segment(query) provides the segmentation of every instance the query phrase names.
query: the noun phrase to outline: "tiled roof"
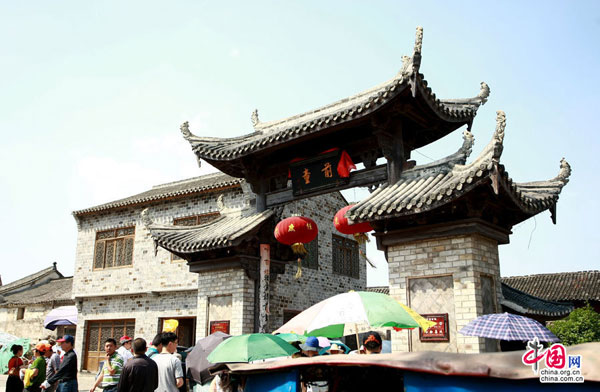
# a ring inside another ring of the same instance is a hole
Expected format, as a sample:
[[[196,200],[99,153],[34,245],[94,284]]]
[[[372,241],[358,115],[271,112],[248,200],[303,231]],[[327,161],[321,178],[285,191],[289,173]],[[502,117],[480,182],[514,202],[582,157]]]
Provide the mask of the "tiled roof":
[[[4,302],[0,302],[0,306],[13,305],[26,305],[48,303],[71,303],[75,302],[71,299],[72,285],[72,277],[56,279],[37,285],[36,285],[31,288],[12,294],[3,295]]]
[[[520,313],[525,314],[539,315],[560,317],[569,314],[573,309],[573,305],[545,300],[528,294],[513,288],[502,282],[502,291],[504,298],[502,305]],[[389,286],[377,286],[375,287],[367,287],[365,291],[389,294]]]
[[[20,288],[25,288],[32,285],[37,281],[41,280],[50,275],[57,274],[61,277],[64,276],[56,269],[56,263],[53,263],[53,265],[49,267],[32,274],[25,277],[2,286],[0,286],[0,294],[7,293]]]
[[[346,215],[352,222],[373,221],[414,214],[434,209],[455,200],[479,185],[488,184],[493,187],[496,182],[496,194],[501,190],[526,214],[533,215],[555,206],[562,188],[568,181],[571,171],[569,164],[563,159],[560,166],[560,171],[557,177],[547,181],[523,183],[514,183],[499,161],[502,152],[505,127],[505,114],[498,110],[496,130],[491,141],[474,161],[468,164],[464,164],[471,145],[469,131],[465,132],[465,142],[459,151],[450,157],[427,165],[417,166],[402,173],[400,180],[394,184],[386,184],[381,186],[367,197],[349,210]]]
[[[143,213],[143,218],[156,245],[169,251],[181,254],[188,254],[203,251],[229,247],[237,245],[245,238],[259,229],[261,225],[273,215],[273,211],[269,210],[258,213],[250,209],[244,210],[223,210],[220,217],[210,222],[195,226],[167,226],[154,224],[147,216],[147,209]]]
[[[373,286],[371,287],[367,287],[366,286],[365,291],[369,292],[373,292],[378,293],[389,295],[389,286]]]
[[[514,311],[524,314],[551,316],[558,317],[568,315],[574,308],[573,304],[569,304],[545,300],[535,296],[530,295],[524,292],[509,286],[505,283],[502,283],[502,293],[504,298],[502,302],[502,305]]]
[[[553,301],[600,301],[600,271],[595,270],[593,271],[584,271],[556,273],[506,277],[502,278],[502,281],[512,287],[534,296]]]
[[[362,118],[381,108],[409,89],[423,97],[427,105],[443,120],[450,122],[470,122],[474,117],[478,108],[488,100],[489,88],[482,82],[480,93],[475,97],[467,99],[439,100],[429,87],[423,75],[418,72],[421,60],[422,29],[418,28],[413,57],[404,56],[402,68],[396,76],[386,82],[368,90],[317,109],[277,121],[263,123],[258,120],[257,111],[252,116],[255,132],[240,137],[230,138],[199,137],[192,134],[187,123],[182,124],[181,130],[186,140],[188,140],[198,158],[215,161],[227,161],[236,159],[260,150],[293,140],[302,138],[328,128]]]
[[[221,172],[155,186],[150,190],[122,199],[81,210],[74,211],[73,215],[79,215],[132,205],[143,204],[164,199],[183,196],[198,193],[240,185],[244,180],[240,178],[232,177]]]

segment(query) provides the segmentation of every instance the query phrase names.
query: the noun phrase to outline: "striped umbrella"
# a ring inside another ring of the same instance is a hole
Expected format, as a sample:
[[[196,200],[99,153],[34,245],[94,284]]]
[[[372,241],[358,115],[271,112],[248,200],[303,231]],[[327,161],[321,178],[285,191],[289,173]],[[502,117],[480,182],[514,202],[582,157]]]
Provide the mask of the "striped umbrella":
[[[458,332],[464,335],[511,341],[527,341],[532,340],[537,337],[539,341],[558,342],[559,340],[553,333],[537,321],[526,317],[508,313],[504,313],[483,315],[471,321]]]
[[[339,294],[324,300],[314,305],[297,315],[273,333],[292,333],[333,338],[356,333],[358,329],[364,327],[368,329],[383,327],[414,328],[423,327],[428,328],[436,324],[426,320],[388,295],[374,292],[352,291],[347,293]]]

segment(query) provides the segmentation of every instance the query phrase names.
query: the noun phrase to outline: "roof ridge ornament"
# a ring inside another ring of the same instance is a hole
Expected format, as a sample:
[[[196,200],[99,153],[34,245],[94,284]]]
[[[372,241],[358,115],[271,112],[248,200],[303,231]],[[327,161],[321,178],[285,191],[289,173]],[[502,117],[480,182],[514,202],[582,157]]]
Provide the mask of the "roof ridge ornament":
[[[189,122],[187,121],[185,121],[180,127],[181,132],[186,140],[188,140],[194,136],[189,129]]]
[[[498,163],[503,150],[503,142],[505,134],[506,120],[506,116],[504,111],[498,109],[496,120],[496,127],[493,138],[493,149],[492,162]]]
[[[559,181],[563,183],[563,186],[567,184],[569,181],[570,176],[572,172],[572,170],[570,164],[566,161],[567,160],[563,157],[560,162],[560,169],[559,174],[551,181]]]
[[[416,97],[417,87],[417,80],[419,72],[421,61],[421,56],[423,37],[423,26],[417,26],[416,30],[415,41],[412,59],[412,77],[411,88],[413,97]]]
[[[480,105],[484,105],[487,101],[490,94],[490,89],[486,82],[481,81],[480,86],[480,91],[477,97],[480,101]]]
[[[256,130],[257,127],[260,123],[258,112],[258,110],[256,109],[252,112],[251,117],[251,121],[254,129]]]
[[[140,215],[142,222],[146,228],[153,225],[154,223],[152,219],[150,218],[149,213],[149,208],[145,208],[140,214]]]
[[[472,133],[468,130],[464,130],[466,131],[463,131],[463,144],[460,149],[460,151],[464,154],[466,158],[470,156],[472,152],[472,148],[474,144],[474,137]]]

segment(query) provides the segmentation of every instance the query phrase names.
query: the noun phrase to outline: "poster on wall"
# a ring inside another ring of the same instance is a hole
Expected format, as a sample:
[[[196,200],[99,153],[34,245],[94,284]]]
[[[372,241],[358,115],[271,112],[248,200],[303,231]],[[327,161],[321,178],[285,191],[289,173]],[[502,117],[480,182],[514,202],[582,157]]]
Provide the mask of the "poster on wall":
[[[210,324],[210,332],[208,333],[212,334],[218,331],[228,334],[230,333],[230,321],[226,320],[221,320],[223,321],[211,321]]]
[[[448,312],[443,314],[421,314],[428,320],[437,323],[426,331],[419,329],[419,336],[421,342],[449,342],[448,316]]]

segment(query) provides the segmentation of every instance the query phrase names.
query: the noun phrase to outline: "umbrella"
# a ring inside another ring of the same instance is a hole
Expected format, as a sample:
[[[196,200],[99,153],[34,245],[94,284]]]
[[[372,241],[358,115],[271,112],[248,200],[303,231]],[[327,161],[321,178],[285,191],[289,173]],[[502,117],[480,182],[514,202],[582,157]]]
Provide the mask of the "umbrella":
[[[44,328],[51,330],[55,330],[57,326],[72,325],[77,325],[77,306],[61,306],[50,311],[46,316],[44,320]]]
[[[378,293],[360,291],[356,292],[350,292],[336,295],[314,305],[297,315],[277,330],[274,333],[302,333],[308,336],[338,337],[350,334],[352,329],[358,334],[358,325],[365,325],[369,328],[385,327],[414,328],[422,326],[430,327],[436,323],[420,320],[409,312],[398,302],[389,295]]]
[[[289,343],[299,342],[301,343],[305,343],[307,336],[301,335],[294,333],[281,333],[277,335],[275,336],[277,336]]]
[[[8,370],[8,363],[13,354],[10,348],[14,345],[19,345],[23,346],[23,352],[25,353],[29,351],[30,345],[30,340],[26,338],[18,338],[3,346],[0,350],[0,374],[5,374]]]
[[[559,340],[553,333],[537,321],[526,317],[508,313],[504,313],[483,315],[471,321],[458,332],[464,335],[504,340],[530,341],[537,337],[539,341],[558,342]]]
[[[208,371],[208,368],[215,365],[207,360],[208,355],[222,342],[230,337],[228,334],[218,331],[202,339],[198,340],[195,346],[191,350],[186,359],[186,366],[193,379],[200,384],[205,384],[213,378]]]
[[[275,335],[267,334],[255,333],[253,334],[248,334],[232,337],[224,341],[215,348],[210,354],[207,359],[212,363],[243,362],[250,362],[258,360],[273,358],[290,356],[299,351],[289,343]]]
[[[8,333],[2,332],[0,332],[0,346],[4,346],[9,343],[17,339],[18,339],[18,337]]]

